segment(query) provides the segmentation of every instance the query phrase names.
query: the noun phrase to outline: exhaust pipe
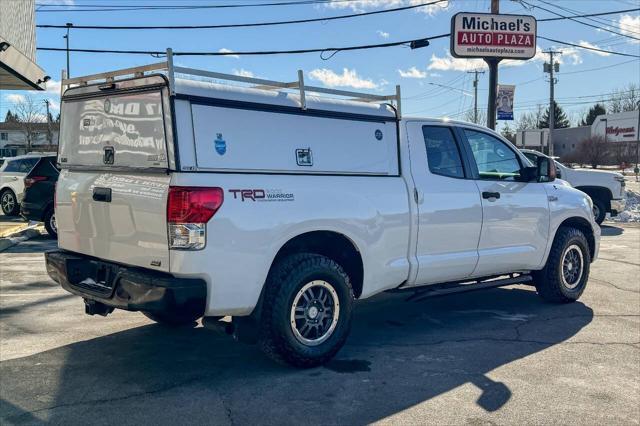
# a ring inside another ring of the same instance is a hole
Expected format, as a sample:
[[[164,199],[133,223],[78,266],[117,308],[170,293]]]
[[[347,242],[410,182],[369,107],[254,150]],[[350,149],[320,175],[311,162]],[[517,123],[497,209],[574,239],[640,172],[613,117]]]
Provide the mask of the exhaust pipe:
[[[114,311],[114,308],[99,302],[91,300],[84,298],[85,309],[85,313],[89,315],[97,315],[106,316]]]

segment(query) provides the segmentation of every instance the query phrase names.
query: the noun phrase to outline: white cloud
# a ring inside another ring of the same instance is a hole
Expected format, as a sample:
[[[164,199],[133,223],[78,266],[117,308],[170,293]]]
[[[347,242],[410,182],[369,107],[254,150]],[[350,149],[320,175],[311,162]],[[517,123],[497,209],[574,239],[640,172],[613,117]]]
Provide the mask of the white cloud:
[[[425,3],[425,0],[357,0],[349,1],[333,0],[327,3],[326,2],[326,7],[334,9],[343,9],[348,8],[356,12],[364,12],[373,9],[379,9],[394,8]],[[449,2],[444,2],[413,9],[416,11],[431,16],[441,11],[446,11],[449,7]]]
[[[73,5],[75,4],[75,0],[39,0],[37,3],[41,5]]]
[[[233,51],[229,49],[225,48],[222,48],[217,51],[220,53],[233,53]],[[225,57],[229,57],[237,59],[241,56],[234,54],[230,55],[225,55]]]
[[[444,57],[439,57],[434,54],[430,57],[430,62],[427,68],[428,70],[451,71],[464,71],[476,69],[485,69],[487,66],[484,60],[475,58],[471,59],[456,58],[452,57],[448,51],[447,51]]]
[[[452,71],[466,71],[476,69],[487,69],[488,67],[483,59],[475,58],[455,58],[447,51],[444,56],[440,57],[435,54],[432,54],[427,70]],[[555,56],[555,60],[559,63],[570,63],[573,65],[582,64],[582,58],[578,49],[573,47],[565,47],[561,48],[553,48],[557,51],[559,51],[563,54]],[[513,60],[505,59],[500,62],[500,67],[515,67],[522,66],[533,63],[541,63],[549,60],[549,56],[543,52],[541,48],[537,47],[535,56],[528,60]]]
[[[315,69],[309,72],[310,78],[321,82],[326,86],[331,87],[349,87],[359,89],[377,89],[381,84],[384,85],[384,82],[377,84],[370,79],[361,78],[357,73],[355,69],[351,70],[347,68],[344,68],[342,74],[338,74],[332,70],[322,68],[324,69]]]
[[[405,71],[398,69],[400,76],[404,78],[408,78],[423,79],[427,77],[427,73],[428,72],[419,70],[414,66],[412,67],[411,67]]]
[[[60,111],[60,106],[59,102],[53,99],[49,98],[49,102],[50,110]]]
[[[587,41],[580,40],[578,44],[583,47],[596,49],[600,49],[602,48],[598,46]],[[611,56],[611,54],[606,52],[600,52],[592,50],[589,50],[589,52],[600,56]]]
[[[233,74],[238,76],[247,77],[254,77],[254,76],[253,72],[241,68],[239,69],[233,69]]]
[[[376,33],[381,37],[385,39],[388,39],[390,36],[391,35],[387,32],[381,30],[377,30]]]
[[[20,103],[25,101],[26,99],[24,95],[18,94],[8,94],[10,95],[6,95],[5,98],[8,102],[13,103]]]
[[[639,36],[637,34],[640,29],[640,15],[634,16],[625,14],[618,20],[618,26],[621,33],[635,37]],[[634,43],[640,43],[640,40],[627,39]]]
[[[59,97],[61,88],[61,83],[62,82],[51,79],[45,83],[46,91],[46,92]]]

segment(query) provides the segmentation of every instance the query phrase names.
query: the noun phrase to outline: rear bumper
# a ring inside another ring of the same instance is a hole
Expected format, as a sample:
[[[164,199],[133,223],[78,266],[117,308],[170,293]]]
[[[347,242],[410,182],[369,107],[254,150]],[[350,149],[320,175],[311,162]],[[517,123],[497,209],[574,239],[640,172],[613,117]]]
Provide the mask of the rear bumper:
[[[20,215],[28,220],[39,221],[43,220],[46,207],[38,203],[31,203],[23,201],[20,206]]]
[[[73,294],[116,308],[132,311],[189,313],[199,316],[203,315],[205,310],[207,289],[205,281],[201,279],[185,278],[177,278],[169,274],[141,268],[129,267],[62,250],[54,250],[45,253],[47,273],[66,290]]]
[[[613,199],[610,201],[611,211],[611,216],[615,216],[625,210],[626,204],[626,199],[622,198],[624,199]]]

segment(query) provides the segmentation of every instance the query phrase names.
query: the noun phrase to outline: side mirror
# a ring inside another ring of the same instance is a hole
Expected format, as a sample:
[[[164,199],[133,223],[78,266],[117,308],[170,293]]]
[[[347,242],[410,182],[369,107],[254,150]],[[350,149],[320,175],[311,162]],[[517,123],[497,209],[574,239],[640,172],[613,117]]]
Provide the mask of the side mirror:
[[[555,163],[551,158],[541,156],[537,158],[537,178],[538,182],[553,182],[556,178],[556,170]]]

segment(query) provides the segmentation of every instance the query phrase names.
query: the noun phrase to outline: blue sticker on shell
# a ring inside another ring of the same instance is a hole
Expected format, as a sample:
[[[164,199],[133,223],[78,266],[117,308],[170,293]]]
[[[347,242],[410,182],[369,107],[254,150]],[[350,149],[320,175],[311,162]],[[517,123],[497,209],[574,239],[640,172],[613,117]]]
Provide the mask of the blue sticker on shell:
[[[214,142],[215,149],[216,151],[219,155],[223,155],[225,154],[227,149],[226,142],[222,137],[222,133],[217,133],[217,136]]]
[[[375,132],[375,138],[378,140],[382,140],[383,136],[383,134],[381,130],[377,129]]]

